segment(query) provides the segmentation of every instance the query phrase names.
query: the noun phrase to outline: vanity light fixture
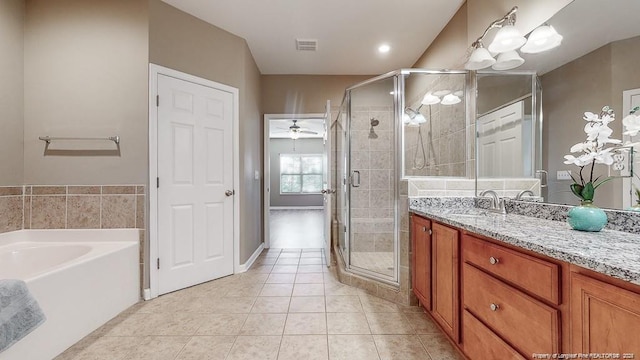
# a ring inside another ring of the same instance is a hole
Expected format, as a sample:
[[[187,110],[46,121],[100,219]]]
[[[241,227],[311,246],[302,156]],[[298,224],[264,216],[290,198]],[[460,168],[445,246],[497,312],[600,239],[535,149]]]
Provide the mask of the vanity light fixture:
[[[486,68],[490,66],[495,70],[507,70],[515,68],[523,64],[525,60],[515,51],[519,49],[524,53],[535,53],[545,51],[560,45],[562,38],[550,25],[545,24],[537,28],[530,34],[528,39],[523,36],[517,28],[515,28],[516,14],[518,7],[514,6],[505,16],[491,23],[480,37],[472,43],[469,58],[465,65],[466,70],[478,70]],[[483,45],[483,40],[489,31],[495,28],[499,29],[490,45],[485,49]],[[497,62],[491,54],[498,54]]]

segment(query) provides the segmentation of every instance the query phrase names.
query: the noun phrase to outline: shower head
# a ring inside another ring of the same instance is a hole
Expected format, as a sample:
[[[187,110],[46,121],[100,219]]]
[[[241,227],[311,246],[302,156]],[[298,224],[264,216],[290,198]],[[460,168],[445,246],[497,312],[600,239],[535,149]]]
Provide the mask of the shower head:
[[[373,126],[375,126],[376,125],[372,125],[370,129],[370,131],[368,135],[368,138],[371,139],[377,139],[378,137],[378,136],[375,132],[373,128]]]
[[[370,121],[371,126],[374,127],[379,125],[379,120],[374,118],[371,118]]]

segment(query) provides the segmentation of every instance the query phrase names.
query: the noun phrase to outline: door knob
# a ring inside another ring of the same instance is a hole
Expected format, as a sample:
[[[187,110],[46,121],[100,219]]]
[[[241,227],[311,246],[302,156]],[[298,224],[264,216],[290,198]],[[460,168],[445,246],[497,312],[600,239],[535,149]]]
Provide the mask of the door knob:
[[[227,190],[226,192],[225,190],[225,195],[228,197],[232,196],[233,194],[234,196],[234,191],[232,190]]]

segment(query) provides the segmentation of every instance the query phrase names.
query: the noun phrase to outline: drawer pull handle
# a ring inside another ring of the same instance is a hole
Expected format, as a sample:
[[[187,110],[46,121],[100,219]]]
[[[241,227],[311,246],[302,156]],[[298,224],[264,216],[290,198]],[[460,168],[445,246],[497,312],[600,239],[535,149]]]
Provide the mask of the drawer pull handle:
[[[493,303],[490,305],[490,309],[493,311],[497,311],[499,309],[499,305]]]
[[[426,226],[423,226],[422,229],[423,232],[427,232],[427,230]]]
[[[495,265],[499,263],[499,259],[494,257],[490,257],[489,260],[489,262],[491,265]]]

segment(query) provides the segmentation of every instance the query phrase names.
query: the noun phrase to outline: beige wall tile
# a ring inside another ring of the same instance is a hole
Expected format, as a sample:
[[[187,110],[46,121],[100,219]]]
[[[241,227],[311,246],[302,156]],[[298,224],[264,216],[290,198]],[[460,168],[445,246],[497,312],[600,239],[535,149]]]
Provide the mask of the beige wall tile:
[[[59,196],[54,195],[50,196],[32,196],[31,213],[31,229],[64,229],[66,226],[66,196]]]
[[[22,195],[23,191],[23,190],[22,186],[5,186],[7,187],[2,186],[4,187],[0,187],[0,196],[7,196]]]
[[[24,229],[30,229],[31,227],[31,211],[32,197],[30,196],[26,196],[25,194],[24,199],[24,214],[23,225]]]
[[[137,185],[136,188],[136,194],[146,195],[145,186],[143,185]]]
[[[101,194],[101,187],[99,186],[68,186],[68,194],[91,194],[95,195],[97,194]]]
[[[66,186],[33,186],[32,189],[32,194],[35,195],[62,195],[66,194]]]
[[[135,195],[108,195],[102,197],[102,201],[101,224],[102,228],[135,228]]]
[[[136,228],[144,229],[146,228],[145,221],[145,196],[143,195],[137,195],[136,198],[136,211],[135,216],[136,220],[135,225]]]
[[[18,230],[22,229],[23,223],[23,196],[4,196],[0,198],[0,214],[3,214],[0,217],[0,232],[5,232]]]
[[[68,196],[67,203],[67,228],[72,229],[93,229],[100,228],[100,206],[101,200],[100,196]]]
[[[121,185],[115,186],[108,185],[106,186],[102,186],[102,193],[105,194],[120,194],[118,195],[127,194],[135,194],[136,192],[136,186],[119,186]]]

